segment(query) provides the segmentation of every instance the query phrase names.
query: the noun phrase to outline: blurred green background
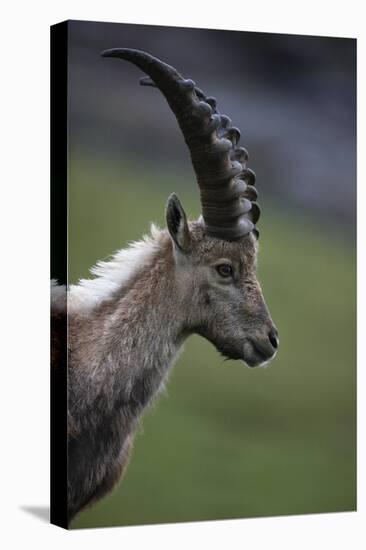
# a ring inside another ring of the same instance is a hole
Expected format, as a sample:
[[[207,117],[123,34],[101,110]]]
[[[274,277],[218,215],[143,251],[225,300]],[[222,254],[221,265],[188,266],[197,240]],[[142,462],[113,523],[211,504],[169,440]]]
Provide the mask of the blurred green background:
[[[267,302],[280,333],[280,351],[269,369],[246,369],[241,362],[223,361],[211,345],[200,337],[190,338],[170,378],[166,393],[144,416],[125,478],[110,495],[80,515],[73,524],[75,528],[187,521],[354,510],[356,505],[355,336],[356,305],[355,300],[355,245],[335,226],[322,224],[308,212],[301,214],[261,196],[259,275]],[[164,206],[169,193],[177,191],[191,219],[199,215],[198,193],[192,182],[192,172],[149,161],[141,163],[95,155],[83,156],[80,152],[69,157],[69,283],[88,276],[89,267],[148,231],[150,220],[164,226]]]

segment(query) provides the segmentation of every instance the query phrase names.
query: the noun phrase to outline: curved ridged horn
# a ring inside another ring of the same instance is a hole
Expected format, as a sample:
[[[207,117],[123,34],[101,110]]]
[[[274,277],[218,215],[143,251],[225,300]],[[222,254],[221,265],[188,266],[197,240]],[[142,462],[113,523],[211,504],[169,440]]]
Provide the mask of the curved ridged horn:
[[[252,231],[259,217],[260,212],[259,207],[255,202],[256,196],[254,172],[246,168],[249,153],[243,148],[237,146],[240,138],[240,131],[231,125],[231,120],[218,112],[215,98],[206,96],[191,79],[184,79],[174,68],[145,52],[126,48],[116,48],[103,51],[102,57],[116,57],[132,62],[149,76],[140,80],[142,85],[159,87],[176,117],[191,155],[192,162],[200,189],[202,212],[207,234],[228,240],[235,240]]]

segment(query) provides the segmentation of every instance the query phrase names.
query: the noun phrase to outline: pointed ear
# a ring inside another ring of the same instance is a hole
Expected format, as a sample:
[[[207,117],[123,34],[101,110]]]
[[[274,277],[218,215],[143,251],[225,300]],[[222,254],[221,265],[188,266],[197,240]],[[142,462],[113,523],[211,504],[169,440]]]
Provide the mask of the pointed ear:
[[[167,227],[171,237],[178,249],[183,252],[188,252],[191,245],[191,238],[185,213],[177,195],[174,193],[169,196],[166,208],[166,213]]]

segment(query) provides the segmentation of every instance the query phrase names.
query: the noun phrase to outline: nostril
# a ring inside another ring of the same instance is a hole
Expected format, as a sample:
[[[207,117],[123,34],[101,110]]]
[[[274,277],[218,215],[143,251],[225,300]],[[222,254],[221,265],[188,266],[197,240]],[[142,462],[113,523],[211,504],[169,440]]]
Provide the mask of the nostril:
[[[275,332],[274,331],[270,331],[268,336],[269,338],[269,340],[274,349],[277,349],[278,347],[278,338]]]

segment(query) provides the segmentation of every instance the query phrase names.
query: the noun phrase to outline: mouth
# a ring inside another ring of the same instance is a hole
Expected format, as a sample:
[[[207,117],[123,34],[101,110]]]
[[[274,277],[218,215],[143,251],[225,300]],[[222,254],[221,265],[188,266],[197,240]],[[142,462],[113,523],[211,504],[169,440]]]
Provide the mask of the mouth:
[[[221,345],[216,347],[217,350],[225,360],[239,360],[243,361],[245,365],[251,368],[258,367],[265,367],[269,365],[276,355],[277,351],[274,352],[264,348],[248,339],[244,343],[244,348],[241,350],[235,350],[231,347]]]
[[[246,365],[251,368],[258,367],[265,367],[269,365],[276,355],[276,350],[273,354],[273,351],[269,352],[269,350],[248,339],[245,343],[244,346],[243,360]]]

